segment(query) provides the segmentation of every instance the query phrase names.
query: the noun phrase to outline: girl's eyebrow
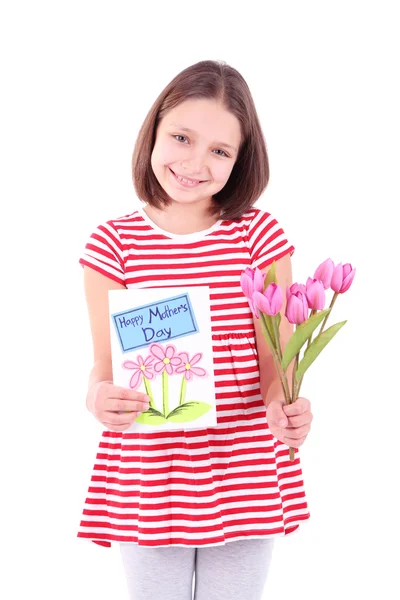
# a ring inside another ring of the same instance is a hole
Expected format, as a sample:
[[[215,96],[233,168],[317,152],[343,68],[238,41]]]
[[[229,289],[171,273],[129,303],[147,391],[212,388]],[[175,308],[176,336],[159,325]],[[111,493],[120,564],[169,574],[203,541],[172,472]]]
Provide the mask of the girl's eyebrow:
[[[191,129],[175,123],[170,123],[170,126],[176,127],[183,131],[196,134],[196,132],[195,131]],[[214,146],[215,145],[231,149],[232,151],[237,152],[237,149],[230,145],[226,143],[222,142],[214,142]]]

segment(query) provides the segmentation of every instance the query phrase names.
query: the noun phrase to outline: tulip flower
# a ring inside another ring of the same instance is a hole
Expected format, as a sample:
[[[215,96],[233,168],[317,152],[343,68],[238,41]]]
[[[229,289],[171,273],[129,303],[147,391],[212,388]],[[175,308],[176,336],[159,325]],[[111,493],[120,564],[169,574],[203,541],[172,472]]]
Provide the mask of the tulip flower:
[[[308,277],[306,285],[295,283],[286,287],[286,299],[285,318],[297,327],[283,349],[281,345],[280,334],[281,311],[283,303],[283,293],[276,279],[276,270],[274,261],[266,275],[258,269],[247,268],[242,272],[240,281],[243,292],[253,313],[260,321],[264,337],[270,347],[276,370],[279,376],[286,405],[295,402],[299,395],[304,375],[322,351],[347,321],[339,322],[324,330],[328,318],[338,295],[348,290],[354,278],[355,270],[348,264],[334,266],[332,259],[327,259],[315,270],[314,278]],[[329,308],[325,309],[325,292],[330,286],[334,293]],[[288,367],[293,363],[291,388],[288,379]],[[294,448],[289,447],[289,459],[294,460]],[[321,329],[313,340],[313,335],[322,322]],[[302,358],[299,355],[306,345]]]
[[[246,268],[241,275],[240,281],[242,290],[248,301],[253,314],[259,319],[259,315],[257,309],[254,304],[253,297],[254,292],[258,292],[263,293],[264,289],[264,280],[266,276],[266,273],[263,273],[260,269],[256,268],[254,269]]]
[[[334,265],[333,260],[329,258],[319,265],[314,274],[314,279],[318,279],[323,283],[324,289],[328,289],[331,284],[332,275],[334,270]]]
[[[246,268],[241,275],[240,283],[245,296],[249,299],[251,299],[255,290],[262,293],[264,290],[264,280],[266,276],[266,273],[263,273],[260,269],[256,268],[254,269]]]
[[[317,279],[312,279],[309,277],[306,284],[306,295],[308,303],[309,308],[315,311],[318,310],[323,310],[325,303],[325,292],[324,285],[322,281]]]
[[[306,294],[300,291],[289,295],[286,306],[285,315],[290,323],[298,325],[302,323],[307,319],[308,315],[309,308]]]
[[[274,316],[279,313],[282,307],[283,303],[283,294],[281,288],[275,283],[270,283],[264,293],[261,293],[257,291],[253,293],[253,301],[256,307],[262,312],[270,316]]]
[[[306,294],[306,286],[303,284],[294,283],[290,286],[291,287],[287,286],[286,291],[286,299],[288,299],[291,293],[292,294],[298,292],[302,292],[302,293]]]
[[[330,286],[333,291],[337,294],[341,294],[347,291],[350,287],[354,278],[356,270],[352,268],[351,264],[347,263],[343,266],[340,262],[334,269],[332,277]]]

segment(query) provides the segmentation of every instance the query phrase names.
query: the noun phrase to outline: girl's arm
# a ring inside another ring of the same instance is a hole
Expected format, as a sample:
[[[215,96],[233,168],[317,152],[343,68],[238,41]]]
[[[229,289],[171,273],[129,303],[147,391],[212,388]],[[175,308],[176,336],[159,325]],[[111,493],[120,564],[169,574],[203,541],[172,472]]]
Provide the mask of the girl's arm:
[[[110,322],[108,302],[108,290],[126,289],[124,285],[120,284],[91,268],[84,266],[85,293],[89,314],[90,327],[92,332],[94,363],[89,379],[89,387],[86,399],[86,406],[96,419],[110,430],[119,432],[128,429],[140,414],[149,407],[149,399],[146,394],[122,387],[113,385],[110,331]]]
[[[93,407],[95,384],[105,381],[112,382],[112,366],[109,321],[108,290],[117,289],[126,289],[124,285],[120,284],[89,267],[84,266],[84,286],[90,324],[93,348],[94,364],[89,376],[88,395],[87,393],[86,404],[89,411],[93,413]]]
[[[277,373],[271,350],[262,332],[260,320],[254,317],[254,322],[256,337],[257,350],[259,359],[260,381],[261,392],[265,405],[268,406],[272,400],[281,400],[283,404],[285,400],[279,376]],[[277,283],[281,286],[284,298],[281,312],[280,337],[282,353],[293,332],[294,326],[284,317],[286,305],[286,286],[292,286],[292,268],[290,255],[288,253],[276,262],[276,275]],[[292,375],[294,361],[292,361],[287,370],[287,375],[290,389],[291,391]],[[262,272],[268,273],[270,264]]]

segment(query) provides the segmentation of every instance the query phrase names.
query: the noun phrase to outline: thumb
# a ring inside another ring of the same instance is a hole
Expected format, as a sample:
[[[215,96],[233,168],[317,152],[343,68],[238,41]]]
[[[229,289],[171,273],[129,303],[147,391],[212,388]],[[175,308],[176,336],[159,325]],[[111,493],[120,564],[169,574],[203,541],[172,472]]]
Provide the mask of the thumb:
[[[288,424],[288,420],[283,410],[283,404],[277,400],[273,400],[269,405],[268,416],[270,422],[275,424],[281,427],[286,427]]]

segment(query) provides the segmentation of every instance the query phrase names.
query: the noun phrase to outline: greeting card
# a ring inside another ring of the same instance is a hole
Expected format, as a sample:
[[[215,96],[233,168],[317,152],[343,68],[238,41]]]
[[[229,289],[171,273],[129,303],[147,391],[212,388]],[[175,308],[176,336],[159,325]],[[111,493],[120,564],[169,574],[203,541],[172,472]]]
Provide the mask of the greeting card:
[[[209,287],[205,286],[194,286],[187,288],[162,288],[109,290],[109,303],[113,380],[114,384],[146,393],[150,399],[150,407],[139,416],[128,431],[144,431],[190,429],[216,426],[215,387],[213,366]]]

